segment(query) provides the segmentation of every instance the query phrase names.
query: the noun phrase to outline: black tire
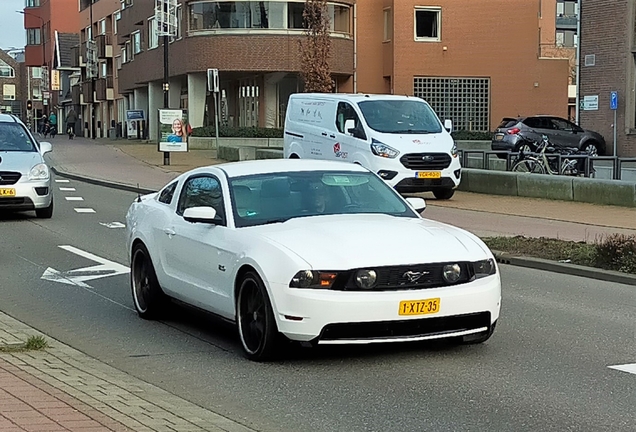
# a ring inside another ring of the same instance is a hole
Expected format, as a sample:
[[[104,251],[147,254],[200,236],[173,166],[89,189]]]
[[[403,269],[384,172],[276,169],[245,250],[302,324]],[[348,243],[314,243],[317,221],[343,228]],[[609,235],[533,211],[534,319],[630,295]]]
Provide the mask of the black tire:
[[[294,154],[291,154],[289,158],[292,159],[300,159],[300,158],[297,154],[293,153]]]
[[[451,198],[454,194],[455,190],[453,189],[437,189],[439,190],[434,190],[433,193],[436,199],[441,200],[447,200]]]
[[[469,335],[461,337],[461,343],[466,345],[470,345],[479,344],[486,342],[493,334],[497,323],[497,321],[495,321],[486,332],[473,335]]]
[[[166,311],[169,300],[160,287],[150,256],[145,245],[139,243],[133,247],[130,277],[131,288],[134,306],[139,316],[144,319],[157,319],[163,317]]]
[[[38,209],[35,210],[36,216],[38,218],[44,219],[48,219],[52,218],[54,207],[53,197],[51,200],[49,207]]]
[[[265,287],[260,277],[254,271],[249,271],[242,278],[239,284],[236,307],[237,320],[239,335],[245,356],[250,360],[260,362],[272,360],[277,352],[281,336],[278,331],[270,300]]]

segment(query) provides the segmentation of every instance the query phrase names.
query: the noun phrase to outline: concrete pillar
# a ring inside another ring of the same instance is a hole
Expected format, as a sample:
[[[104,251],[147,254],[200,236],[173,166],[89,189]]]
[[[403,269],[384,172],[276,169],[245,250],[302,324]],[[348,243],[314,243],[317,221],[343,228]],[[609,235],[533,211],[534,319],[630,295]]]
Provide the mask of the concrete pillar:
[[[192,74],[188,74],[188,79],[187,83],[188,87],[188,116],[189,122],[192,128],[201,127],[203,126],[204,115],[207,92],[207,78],[206,73],[196,73]]]
[[[158,110],[163,107],[163,91],[161,82],[150,82],[148,85],[148,98],[149,110],[148,114],[149,134],[149,138],[152,142],[158,140]]]
[[[182,78],[172,78],[169,82],[169,107],[172,109],[178,109],[180,106],[182,86]]]

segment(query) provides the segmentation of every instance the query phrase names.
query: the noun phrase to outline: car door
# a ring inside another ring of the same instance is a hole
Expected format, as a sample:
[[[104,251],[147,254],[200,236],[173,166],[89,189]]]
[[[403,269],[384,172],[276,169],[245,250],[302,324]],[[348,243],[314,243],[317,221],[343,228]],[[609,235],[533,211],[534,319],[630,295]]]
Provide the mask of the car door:
[[[217,176],[205,173],[192,175],[184,182],[172,220],[165,230],[164,250],[166,263],[165,267],[174,285],[180,287],[180,299],[206,310],[226,316],[233,316],[231,292],[231,286],[228,286],[225,265],[232,260],[227,257],[234,254],[230,247],[232,229],[227,227],[226,209],[223,188]],[[211,206],[218,212],[214,223],[194,223],[186,221],[183,216],[184,212],[188,207]]]
[[[348,161],[353,162],[349,158],[356,152],[362,150],[367,150],[367,137],[359,115],[351,104],[343,101],[338,103],[336,115],[336,128],[337,132],[334,137],[333,142],[332,160]],[[354,125],[353,130],[347,127],[351,122]]]
[[[532,132],[528,138],[533,139],[541,143],[543,134],[547,136],[552,144],[556,138],[554,134],[554,128],[552,123],[549,118],[543,117],[531,117],[524,120],[523,123],[530,128]]]
[[[564,147],[578,147],[580,138],[576,132],[572,124],[564,119],[553,117],[551,121],[555,130],[554,135],[558,137],[558,141],[555,143]]]

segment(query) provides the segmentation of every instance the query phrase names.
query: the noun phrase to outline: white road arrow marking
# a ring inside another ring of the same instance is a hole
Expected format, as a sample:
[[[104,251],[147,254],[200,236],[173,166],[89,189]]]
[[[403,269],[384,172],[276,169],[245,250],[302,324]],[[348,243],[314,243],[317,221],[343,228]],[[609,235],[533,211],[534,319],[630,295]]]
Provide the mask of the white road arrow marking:
[[[99,265],[91,266],[63,272],[48,267],[40,279],[88,288],[92,288],[84,282],[93,280],[122,274],[126,274],[130,272],[129,268],[120,264],[110,261],[90,253],[68,245],[61,245],[60,248],[93,261],[100,263]]]
[[[636,374],[636,363],[631,363],[633,364],[627,364],[619,365],[607,366],[611,369],[619,370],[620,371],[627,372],[632,374]]]
[[[114,229],[115,228],[125,228],[125,224],[119,222],[115,222],[107,223],[100,222],[100,225],[104,226],[108,228]]]

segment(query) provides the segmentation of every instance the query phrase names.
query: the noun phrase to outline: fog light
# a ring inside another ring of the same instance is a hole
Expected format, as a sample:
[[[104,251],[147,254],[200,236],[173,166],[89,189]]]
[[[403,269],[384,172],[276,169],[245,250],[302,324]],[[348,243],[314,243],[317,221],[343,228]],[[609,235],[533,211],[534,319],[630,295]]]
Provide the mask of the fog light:
[[[378,174],[382,179],[386,180],[390,180],[394,178],[397,174],[397,172],[395,171],[390,171],[382,170],[378,172]]]
[[[453,264],[449,265],[445,265],[443,268],[443,276],[447,283],[453,283],[457,282],[460,278],[461,274],[461,267],[457,264]]]
[[[461,169],[458,169],[454,171],[454,174],[457,179],[459,179],[461,174]]]

